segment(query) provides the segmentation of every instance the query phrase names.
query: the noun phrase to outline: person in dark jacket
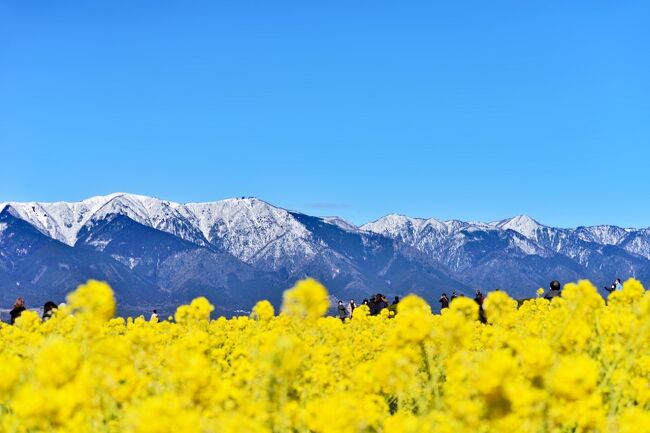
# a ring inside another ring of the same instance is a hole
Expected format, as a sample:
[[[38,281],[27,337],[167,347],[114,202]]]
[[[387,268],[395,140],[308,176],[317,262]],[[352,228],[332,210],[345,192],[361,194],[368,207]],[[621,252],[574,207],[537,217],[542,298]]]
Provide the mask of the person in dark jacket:
[[[42,320],[45,321],[49,320],[52,316],[54,312],[58,307],[58,305],[52,301],[49,301],[45,303],[43,310]]]
[[[370,315],[377,315],[378,313],[378,295],[373,295],[370,299],[369,303]]]
[[[338,303],[338,308],[337,306],[339,318],[344,322],[347,317],[347,310],[342,300],[339,300]]]
[[[382,294],[379,295],[378,304],[378,314],[381,313],[382,310],[389,307],[389,304],[386,297]]]
[[[370,305],[370,315],[379,315],[383,309],[388,307],[388,303],[384,295],[380,294],[376,294],[371,300]]]
[[[439,300],[439,301],[441,305],[441,310],[447,308],[449,308],[450,301],[447,294],[443,292]]]
[[[556,297],[561,297],[561,285],[559,281],[555,280],[553,280],[550,284],[550,288],[549,292],[545,295],[545,299],[551,300]]]
[[[450,302],[454,302],[452,301],[458,297],[458,296],[455,290],[454,292],[453,290],[452,295],[450,299]]]
[[[10,322],[12,325],[14,324],[16,319],[22,314],[22,312],[26,310],[24,298],[20,297],[18,298],[17,298],[14,304],[13,308],[10,312]]]
[[[396,305],[398,304],[400,300],[399,296],[395,296],[392,305]]]
[[[479,308],[479,320],[483,323],[487,323],[487,319],[483,307],[483,303],[485,298],[484,296],[480,290],[476,290],[474,299],[477,304],[478,304]]]

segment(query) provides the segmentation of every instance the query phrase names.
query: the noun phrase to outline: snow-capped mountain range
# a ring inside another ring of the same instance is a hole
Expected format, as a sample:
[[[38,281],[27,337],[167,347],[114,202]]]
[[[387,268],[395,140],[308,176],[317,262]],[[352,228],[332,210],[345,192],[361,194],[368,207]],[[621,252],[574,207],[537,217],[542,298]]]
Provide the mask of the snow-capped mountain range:
[[[636,229],[605,225],[567,229],[544,226],[525,214],[499,221],[487,223],[478,222],[444,221],[406,217],[401,215],[391,214],[371,223],[363,225],[360,229],[385,235],[414,246],[421,250],[434,255],[445,256],[450,251],[445,251],[444,246],[460,233],[466,233],[479,231],[513,232],[517,234],[511,238],[513,246],[528,254],[544,255],[546,250],[555,252],[577,260],[584,264],[588,264],[584,252],[597,245],[604,246],[617,246],[630,253],[650,259],[650,229]]]
[[[140,195],[117,193],[72,203],[0,202],[0,287],[4,287],[0,299],[6,303],[19,294],[28,294],[38,301],[59,296],[86,278],[102,278],[114,284],[121,304],[130,308],[172,305],[202,293],[226,310],[249,308],[258,298],[270,298],[277,303],[282,290],[301,277],[313,276],[322,280],[338,298],[365,297],[372,293],[402,294],[415,291],[435,303],[441,291],[502,288],[518,296],[528,296],[555,277],[564,281],[589,278],[601,286],[616,277],[650,278],[650,230],[600,226],[569,229],[544,226],[526,215],[488,223],[414,218],[393,214],[359,227],[339,217],[314,217],[274,206],[256,198],[229,199],[215,202],[181,204]]]

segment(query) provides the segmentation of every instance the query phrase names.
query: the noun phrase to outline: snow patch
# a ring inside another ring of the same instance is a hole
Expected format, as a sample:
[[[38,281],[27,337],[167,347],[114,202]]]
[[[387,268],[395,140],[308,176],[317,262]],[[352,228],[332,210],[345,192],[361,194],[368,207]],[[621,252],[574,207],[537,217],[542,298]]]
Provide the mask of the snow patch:
[[[109,239],[94,239],[87,241],[87,244],[93,246],[96,250],[100,251],[104,251],[105,247],[112,241]]]
[[[329,217],[322,217],[323,221],[327,222],[327,223],[335,225],[340,228],[346,231],[351,232],[358,232],[359,228],[355,225],[342,218],[334,216]]]
[[[512,239],[512,244],[518,249],[524,253],[528,255],[540,255],[540,248],[532,242],[527,239],[522,238],[515,236]]]
[[[46,266],[42,266],[38,273],[37,273],[31,281],[31,284],[36,284],[45,273],[47,271],[48,267]]]

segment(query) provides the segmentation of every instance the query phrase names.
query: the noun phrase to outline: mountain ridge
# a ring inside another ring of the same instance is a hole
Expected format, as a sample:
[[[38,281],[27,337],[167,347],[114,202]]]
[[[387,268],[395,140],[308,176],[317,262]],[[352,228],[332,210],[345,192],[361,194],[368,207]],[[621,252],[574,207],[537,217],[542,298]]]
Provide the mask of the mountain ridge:
[[[77,202],[71,201],[42,202],[36,201],[24,202],[12,201],[0,202],[0,212],[7,205],[22,210],[21,217],[29,221],[40,230],[43,228],[34,223],[39,218],[30,218],[25,208],[32,206],[51,214],[56,214],[56,208],[67,207],[69,210],[83,214],[90,209],[90,217],[108,204],[120,198],[149,205],[156,204],[160,207],[168,207],[175,210],[180,209],[200,209],[205,207],[230,203],[253,202],[261,203],[266,206],[288,212],[300,212],[276,206],[265,200],[255,197],[229,198],[213,201],[192,202],[182,203],[145,195],[122,192],[116,192],[111,194],[94,196]],[[444,225],[464,225],[478,227],[497,227],[516,231],[528,237],[535,228],[552,228],[558,230],[582,230],[614,228],[628,233],[641,230],[650,230],[650,227],[637,228],[633,227],[623,227],[612,224],[601,224],[590,226],[582,226],[563,228],[546,225],[525,214],[521,214],[505,219],[486,222],[482,221],[466,221],[454,219],[442,220],[431,217],[413,217],[399,213],[390,213],[367,223],[356,225],[338,216],[333,215],[321,218],[341,221],[348,227],[355,227],[362,230],[366,227],[389,218],[402,218],[412,221],[427,223],[435,222]],[[82,222],[87,222],[88,218],[84,218]],[[78,222],[75,227],[81,228]]]
[[[650,278],[650,229],[623,228],[611,225],[560,228],[544,225],[526,214],[491,222],[427,219],[390,214],[359,227],[337,216],[319,217],[278,207],[257,198],[235,198],[209,202],[183,204],[137,194],[113,193],[76,202],[0,202],[0,264],[29,263],[31,253],[20,255],[33,241],[45,245],[46,241],[15,220],[24,221],[45,238],[61,243],[69,248],[52,247],[62,258],[51,258],[47,265],[17,276],[9,265],[0,268],[0,284],[13,287],[3,293],[5,303],[17,292],[15,283],[27,284],[34,279],[34,289],[59,293],[70,285],[73,272],[67,280],[60,271],[71,263],[81,263],[75,278],[94,277],[89,257],[102,263],[96,277],[142,286],[148,304],[154,305],[162,299],[171,304],[184,301],[187,296],[205,291],[225,308],[247,309],[258,299],[271,296],[277,303],[282,289],[307,276],[322,279],[336,297],[366,297],[373,293],[403,294],[412,290],[434,303],[441,292],[455,290],[469,294],[473,288],[510,290],[515,296],[527,296],[551,279],[572,280],[588,277],[598,284],[606,284],[616,277]],[[140,288],[119,287],[129,293]],[[12,224],[11,239],[7,232],[8,224]],[[34,261],[45,259],[34,253]],[[123,299],[142,299],[129,295]]]

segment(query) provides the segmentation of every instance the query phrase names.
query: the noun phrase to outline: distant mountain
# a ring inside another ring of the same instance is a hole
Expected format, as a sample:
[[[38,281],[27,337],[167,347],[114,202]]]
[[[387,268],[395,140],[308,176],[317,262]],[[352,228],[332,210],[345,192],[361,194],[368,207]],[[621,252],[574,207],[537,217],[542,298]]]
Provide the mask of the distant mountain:
[[[249,309],[259,299],[266,298],[279,305],[282,290],[309,275],[324,282],[336,298],[360,300],[378,291],[393,296],[415,291],[436,306],[440,292],[454,290],[468,294],[476,287],[488,291],[499,287],[518,297],[532,296],[535,289],[556,278],[566,282],[587,277],[600,286],[619,276],[650,280],[650,229],[633,229],[610,226],[582,227],[571,229],[548,227],[525,215],[490,223],[422,219],[393,214],[359,227],[337,217],[315,217],[277,207],[256,198],[222,200],[217,202],[180,204],[139,195],[118,193],[73,203],[0,203],[0,302],[8,306],[17,295],[27,297],[33,306],[50,299],[61,301],[65,293],[90,277],[105,280],[114,286],[122,312],[135,313],[157,307],[167,314],[177,305],[199,295],[208,296],[223,314]]]
[[[30,300],[32,306],[41,305],[49,299],[63,301],[66,293],[77,287],[80,283],[92,278],[110,281],[115,291],[118,301],[125,305],[139,305],[157,297],[159,291],[156,285],[135,273],[128,267],[105,254],[71,247],[46,236],[27,222],[17,217],[11,207],[5,207],[0,214],[0,286],[2,290],[0,297],[4,305],[9,305],[18,295]]]
[[[412,246],[424,253],[433,261],[445,264],[459,280],[471,286],[488,290],[498,287],[520,296],[530,295],[535,287],[545,287],[548,280],[555,279],[566,281],[587,278],[600,285],[611,282],[616,276],[627,277],[633,276],[645,280],[650,279],[650,229],[625,229],[613,226],[580,227],[575,229],[564,229],[545,226],[525,215],[491,223],[451,221],[411,218],[399,215],[389,215],[374,222],[361,226],[362,230],[380,234]]]

